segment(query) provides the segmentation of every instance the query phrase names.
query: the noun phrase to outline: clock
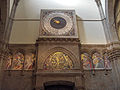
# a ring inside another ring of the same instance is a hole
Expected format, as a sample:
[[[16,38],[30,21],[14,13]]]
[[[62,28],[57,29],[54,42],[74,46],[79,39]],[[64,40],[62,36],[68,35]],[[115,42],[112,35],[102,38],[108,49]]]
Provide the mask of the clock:
[[[69,10],[42,10],[41,13],[41,28],[42,26],[41,34],[47,36],[74,36],[75,34],[75,29],[76,29],[74,25],[75,25],[75,21],[73,20],[76,20],[74,16],[72,15],[74,15],[73,11]]]
[[[65,19],[61,17],[55,17],[50,20],[50,25],[54,28],[58,30],[64,28],[66,25],[67,24]]]

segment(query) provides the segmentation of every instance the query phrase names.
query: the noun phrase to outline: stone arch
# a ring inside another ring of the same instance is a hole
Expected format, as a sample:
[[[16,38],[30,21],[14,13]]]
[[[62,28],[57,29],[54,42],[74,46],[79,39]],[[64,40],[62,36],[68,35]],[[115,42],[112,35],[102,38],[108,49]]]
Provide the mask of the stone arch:
[[[96,49],[97,50],[93,50],[91,53],[91,57],[93,65],[93,68],[104,68],[104,62],[101,52],[100,52]]]
[[[104,53],[108,53],[108,50],[107,49],[103,49],[102,51],[102,55],[104,55]]]
[[[35,53],[31,51],[26,53],[25,54],[24,66],[24,70],[33,70],[35,61],[36,61]]]
[[[90,50],[88,49],[83,49],[79,52],[81,53],[79,54],[86,53],[90,54]]]
[[[17,49],[15,50],[14,50],[13,54],[20,52],[21,53],[24,55],[25,54],[25,50],[21,49]]]
[[[93,57],[91,56],[95,53],[100,53],[98,54],[103,55],[101,53],[98,49],[94,49],[90,51],[90,56]]]
[[[16,50],[15,50],[13,54],[12,68],[12,70],[22,70],[23,68],[25,59],[24,50],[20,49]]]
[[[13,53],[10,51],[8,51],[7,55],[4,61],[4,65],[3,63],[4,67],[5,70],[10,70],[11,68],[12,63],[13,59]]]
[[[107,53],[106,50],[103,54],[104,66],[105,69],[111,69],[112,68],[111,63],[109,59],[108,51]]]
[[[68,55],[72,62],[73,62],[74,68],[73,66],[74,70],[78,65],[77,59],[75,55],[70,51],[65,48],[61,47],[57,47],[50,49],[45,53],[46,57],[41,64],[42,67],[44,67],[44,63],[47,58],[52,54],[56,52],[62,52]]]
[[[4,70],[11,70],[11,67],[13,59],[14,51],[13,50],[8,48],[4,59],[3,62],[3,66],[2,66]],[[11,66],[10,64],[11,62]],[[10,61],[10,59],[11,59],[11,60]]]
[[[58,51],[56,52],[55,52],[50,55],[49,56],[44,62],[44,69],[47,70],[51,70],[49,69],[56,70],[62,70],[69,69],[73,69],[74,65],[73,66],[73,62],[69,56],[62,52]]]
[[[83,51],[82,51],[80,55],[80,58],[82,63],[83,69],[91,69],[92,67],[92,60],[91,60],[89,52]]]

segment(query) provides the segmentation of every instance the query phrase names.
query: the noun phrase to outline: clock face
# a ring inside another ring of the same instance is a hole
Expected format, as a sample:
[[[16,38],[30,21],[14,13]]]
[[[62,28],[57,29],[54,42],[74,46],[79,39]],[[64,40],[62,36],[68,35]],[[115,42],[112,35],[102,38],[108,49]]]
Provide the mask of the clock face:
[[[68,33],[72,30],[73,26],[73,22],[70,16],[66,14],[57,12],[53,12],[53,13],[48,14],[44,16],[43,21],[43,27],[45,31],[46,32],[53,35],[64,35]]]
[[[55,17],[51,19],[50,24],[53,28],[57,29],[61,29],[65,27],[66,25],[67,24],[65,19],[61,17]]]

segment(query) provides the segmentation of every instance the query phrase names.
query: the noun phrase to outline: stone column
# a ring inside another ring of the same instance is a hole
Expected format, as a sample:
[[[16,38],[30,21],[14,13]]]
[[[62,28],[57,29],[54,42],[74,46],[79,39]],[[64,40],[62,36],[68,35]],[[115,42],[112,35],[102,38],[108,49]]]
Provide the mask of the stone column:
[[[76,76],[76,79],[75,86],[77,90],[85,90],[85,86],[84,88],[85,84],[84,86],[84,80],[83,75],[79,76]],[[82,81],[82,82],[81,83],[81,81]]]
[[[3,66],[2,68],[3,64],[3,61],[5,57],[6,56],[5,51],[2,46],[4,42],[3,39],[4,33],[5,23],[8,12],[7,14],[7,7],[8,9],[7,4],[7,0],[0,0],[0,5],[1,11],[0,15],[1,13],[0,27],[0,90],[1,90],[1,85],[2,87],[1,83],[2,84],[1,80],[2,82],[2,75],[3,75],[2,70]]]
[[[101,2],[101,0],[95,0],[98,7],[99,13],[100,13],[100,17],[101,17],[104,30],[107,43],[110,43],[111,42],[111,38],[110,35],[111,37],[109,30],[106,19],[105,15]]]
[[[5,49],[6,47],[6,46],[9,42],[9,40],[12,28],[13,22],[13,21],[17,7],[20,0],[14,0],[12,7],[11,12],[9,17],[7,17],[5,29],[3,39],[4,43],[5,42],[3,46]]]
[[[119,49],[117,50],[111,50],[109,54],[108,53],[109,57],[110,62],[111,60],[112,70],[112,75],[114,83],[114,89],[117,90],[120,88],[120,82],[119,84],[120,80],[120,50]]]
[[[2,82],[4,74],[4,73],[3,70],[4,72],[5,60],[6,60],[8,55],[8,51],[6,50],[1,50],[0,53],[0,90],[2,90]]]
[[[117,31],[115,27],[115,22],[114,9],[115,11],[114,6],[114,1],[116,0],[106,0],[106,16],[108,20],[109,28],[110,34],[111,32],[112,42],[118,42],[119,41],[118,38]]]
[[[8,48],[8,46],[10,35],[12,28],[13,23],[13,19],[15,15],[16,10],[19,0],[14,0],[14,1],[10,15],[9,17],[7,14],[5,18],[7,19],[5,23],[6,23],[5,28],[6,29],[2,28],[4,32],[1,34],[3,37],[0,41],[1,41],[0,50],[0,90],[2,90],[2,79],[4,75],[3,76],[4,70],[3,66],[4,68],[4,60],[5,60],[7,55],[6,55]],[[5,3],[6,8],[8,6],[6,5],[10,3],[6,3]],[[3,1],[5,0],[1,0]],[[7,2],[7,0],[5,1]],[[7,13],[7,10],[6,11]]]

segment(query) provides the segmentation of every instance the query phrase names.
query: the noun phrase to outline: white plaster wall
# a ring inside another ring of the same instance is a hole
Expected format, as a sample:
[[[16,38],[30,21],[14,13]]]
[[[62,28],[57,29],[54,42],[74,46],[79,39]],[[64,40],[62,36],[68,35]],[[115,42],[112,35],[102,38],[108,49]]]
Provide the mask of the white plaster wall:
[[[40,10],[43,9],[75,9],[77,16],[81,18],[83,20],[89,20],[100,19],[100,17],[98,9],[94,0],[20,0],[16,13],[15,18],[18,19],[40,19]],[[10,43],[23,44],[31,44],[35,43],[36,39],[38,38],[39,32],[39,21],[14,21],[14,22],[10,39]],[[81,41],[81,43],[98,44],[105,44],[106,42],[105,36],[102,24],[101,22],[84,22],[78,21],[79,34]],[[104,7],[104,0],[102,0],[103,5]],[[68,1],[68,3],[65,2]]]
[[[102,22],[91,22],[83,21],[85,22],[78,21],[79,36],[82,44],[106,44],[106,40],[103,29],[102,24]]]
[[[39,32],[39,22],[33,21],[35,22],[14,22],[11,35],[10,39],[10,43],[17,44],[34,44],[38,38]]]

